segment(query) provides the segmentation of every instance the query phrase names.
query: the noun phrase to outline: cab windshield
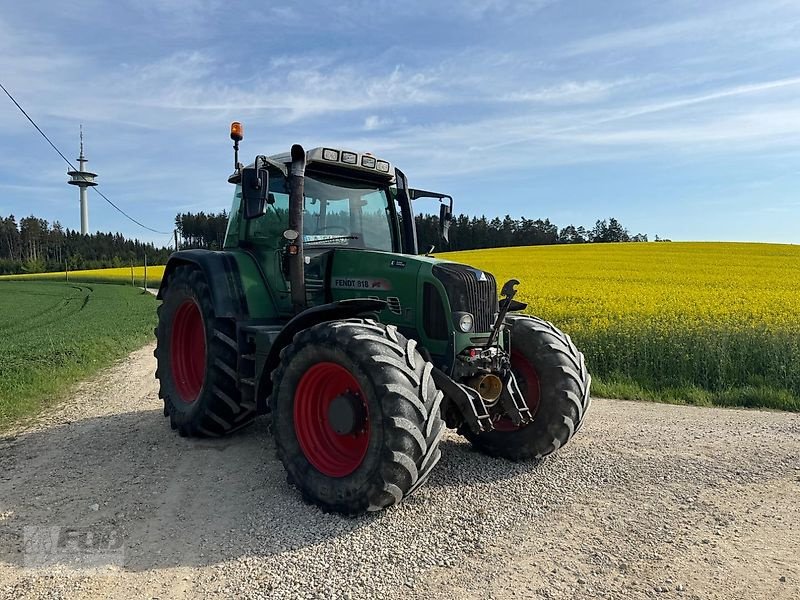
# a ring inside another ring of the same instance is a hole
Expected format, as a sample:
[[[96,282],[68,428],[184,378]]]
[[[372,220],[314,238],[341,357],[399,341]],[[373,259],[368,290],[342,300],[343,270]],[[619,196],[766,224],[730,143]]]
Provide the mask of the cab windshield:
[[[304,186],[305,194],[303,217],[303,244],[309,249],[320,248],[343,247],[393,251],[393,237],[388,190],[366,182],[325,175],[307,173]],[[283,233],[288,226],[289,191],[285,177],[270,173],[270,201],[264,215],[250,222],[248,236],[255,241],[259,239],[271,246],[281,242]],[[238,185],[232,215],[237,215],[241,196],[241,189]]]
[[[393,247],[387,190],[362,182],[325,176],[306,177],[303,226],[304,242],[307,247],[347,246],[377,250],[392,251]]]

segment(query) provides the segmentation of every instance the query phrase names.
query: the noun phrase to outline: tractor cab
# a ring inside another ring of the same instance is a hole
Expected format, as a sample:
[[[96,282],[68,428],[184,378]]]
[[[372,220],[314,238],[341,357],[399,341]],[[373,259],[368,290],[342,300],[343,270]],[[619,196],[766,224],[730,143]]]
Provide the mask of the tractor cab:
[[[387,161],[370,154],[341,149],[319,147],[304,152],[302,198],[298,192],[294,223],[290,226],[292,207],[292,157],[289,152],[258,158],[246,168],[240,165],[228,181],[236,185],[224,247],[228,249],[240,248],[252,253],[263,267],[267,279],[273,282],[277,310],[287,317],[305,308],[348,298],[373,298],[387,302],[385,319],[409,330],[416,327],[420,314],[402,308],[417,305],[418,251],[412,201],[426,196],[441,200],[442,235],[446,237],[452,206],[451,196],[409,188],[404,174]],[[264,202],[248,213],[248,196],[259,195],[252,187],[252,182],[265,183]],[[302,292],[295,287],[295,297],[292,301],[291,271],[293,261],[302,272]],[[427,341],[435,353],[445,353],[444,340],[428,337]],[[405,261],[388,259],[399,254],[410,255]],[[391,265],[395,266],[385,276],[375,277]],[[493,297],[497,293],[493,287],[486,292]]]
[[[362,176],[360,171],[326,169],[327,164],[310,160],[305,173],[304,192],[302,207],[302,242],[307,249],[353,248],[392,252],[403,251],[397,216],[396,192],[392,187],[392,178],[386,176],[376,177],[373,173]],[[288,223],[290,192],[289,179],[283,161],[288,159],[288,155],[270,156],[267,168],[269,174],[268,193],[263,210],[242,220],[242,184],[239,177],[230,178],[237,183],[225,243],[226,247],[236,247],[242,242],[262,243],[273,246],[283,244],[283,235]],[[332,151],[319,148],[308,152],[309,157]]]

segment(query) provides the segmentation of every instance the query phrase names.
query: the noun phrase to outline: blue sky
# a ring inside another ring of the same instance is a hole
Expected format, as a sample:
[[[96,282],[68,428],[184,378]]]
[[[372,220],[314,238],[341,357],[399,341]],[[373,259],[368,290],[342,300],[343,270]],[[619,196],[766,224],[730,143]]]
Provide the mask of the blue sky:
[[[338,145],[379,154],[403,168],[415,186],[454,194],[457,213],[547,217],[559,225],[591,223],[613,215],[631,230],[681,240],[800,241],[800,3],[793,1],[662,2],[537,0],[407,1],[270,3],[205,0],[28,2],[0,1],[0,79],[70,158],[77,156],[78,125],[83,122],[90,167],[99,173],[100,189],[138,219],[157,229],[170,231],[176,211],[214,211],[229,207],[232,190],[226,182],[233,161],[227,127],[232,119],[245,124],[244,157],[287,150],[296,141],[307,147]],[[66,185],[65,166],[4,96],[0,96],[0,214],[35,215],[79,228],[77,190]],[[95,194],[90,194],[92,230],[111,230],[158,242],[167,241],[122,219]]]

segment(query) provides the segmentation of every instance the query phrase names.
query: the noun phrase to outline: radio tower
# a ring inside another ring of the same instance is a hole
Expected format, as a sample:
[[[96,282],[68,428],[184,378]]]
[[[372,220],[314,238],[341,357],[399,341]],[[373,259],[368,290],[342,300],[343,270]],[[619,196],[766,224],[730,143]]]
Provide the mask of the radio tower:
[[[68,182],[69,184],[79,186],[81,225],[81,234],[85,235],[89,233],[88,212],[88,198],[87,187],[98,185],[95,181],[97,174],[85,170],[85,163],[89,161],[84,157],[83,146],[83,141],[82,124],[80,130],[80,155],[78,159],[79,167],[78,171],[68,171],[67,173],[71,178]]]

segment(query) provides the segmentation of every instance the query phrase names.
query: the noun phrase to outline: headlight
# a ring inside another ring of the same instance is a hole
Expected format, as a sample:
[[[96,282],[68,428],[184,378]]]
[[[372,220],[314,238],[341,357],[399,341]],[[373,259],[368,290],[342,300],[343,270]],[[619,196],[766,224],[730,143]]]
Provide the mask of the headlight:
[[[341,155],[341,159],[343,163],[350,164],[357,164],[357,155],[351,152],[343,151]]]
[[[474,323],[473,315],[469,313],[461,313],[456,315],[458,327],[462,333],[467,333],[472,331]]]
[[[336,150],[325,148],[322,154],[324,160],[335,161],[339,161],[339,152]]]
[[[374,157],[366,156],[362,156],[361,163],[362,166],[368,168],[375,168],[376,164],[376,160]]]
[[[388,173],[389,171],[389,166],[390,166],[388,162],[380,160],[378,160],[377,163],[377,170],[384,173]]]

